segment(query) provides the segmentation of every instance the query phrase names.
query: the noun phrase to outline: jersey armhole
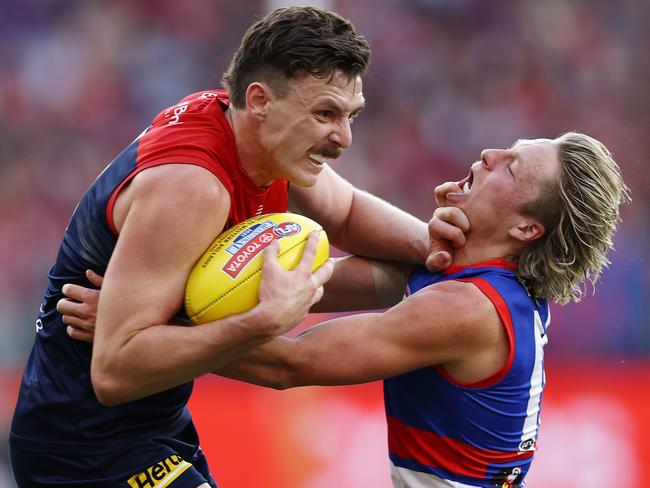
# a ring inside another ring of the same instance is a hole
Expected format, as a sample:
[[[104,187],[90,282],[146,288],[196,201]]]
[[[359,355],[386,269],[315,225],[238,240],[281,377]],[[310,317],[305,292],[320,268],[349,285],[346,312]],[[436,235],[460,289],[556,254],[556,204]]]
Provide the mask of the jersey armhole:
[[[136,168],[115,188],[109,198],[106,208],[106,218],[109,228],[116,238],[119,234],[115,226],[113,213],[115,203],[120,192],[137,174],[144,170],[149,168],[166,164],[189,164],[205,168],[217,177],[232,198],[233,187],[231,182],[224,171],[219,167],[201,160],[193,159],[189,159],[181,156],[175,157],[163,158],[143,165]]]
[[[507,304],[501,295],[488,281],[483,278],[467,278],[456,280],[461,282],[472,283],[492,302],[500,318],[508,339],[509,351],[506,362],[502,369],[485,379],[477,382],[469,383],[465,383],[452,378],[447,372],[442,365],[435,365],[434,368],[443,378],[452,383],[459,386],[469,388],[483,388],[491,386],[499,382],[509,371],[514,361],[515,349],[514,330],[511,315]]]

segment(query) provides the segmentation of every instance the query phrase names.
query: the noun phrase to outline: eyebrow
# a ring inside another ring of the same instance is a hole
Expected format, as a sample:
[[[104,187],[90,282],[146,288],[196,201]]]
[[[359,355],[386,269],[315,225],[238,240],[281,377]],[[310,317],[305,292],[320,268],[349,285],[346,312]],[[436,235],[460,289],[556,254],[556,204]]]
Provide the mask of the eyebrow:
[[[357,109],[352,112],[351,113],[352,116],[356,116],[360,114],[365,108],[365,101],[364,103],[357,108]]]
[[[517,139],[508,150],[512,152],[517,160],[518,160],[523,164],[524,164],[524,160],[521,156],[521,152],[514,148],[516,146],[524,141],[524,139]]]
[[[330,96],[326,96],[321,99],[314,100],[314,106],[323,105],[340,113],[344,113],[345,112],[337,102]],[[352,115],[356,115],[360,113],[365,107],[365,98],[363,102],[359,107],[349,113]]]
[[[521,155],[521,152],[517,150],[513,150],[513,153],[516,159],[523,164],[525,162]]]

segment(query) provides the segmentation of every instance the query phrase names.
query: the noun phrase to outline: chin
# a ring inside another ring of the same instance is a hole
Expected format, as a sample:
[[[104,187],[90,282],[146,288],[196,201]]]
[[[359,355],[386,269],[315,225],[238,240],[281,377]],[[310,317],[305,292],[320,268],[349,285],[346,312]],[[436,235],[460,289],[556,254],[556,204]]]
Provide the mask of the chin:
[[[305,188],[313,186],[317,182],[319,174],[315,174],[307,175],[302,174],[300,175],[293,175],[286,178],[291,184],[301,187],[305,187]]]
[[[304,179],[302,179],[301,182],[297,183],[296,184],[302,187],[308,188],[313,186],[317,183],[318,175],[313,176],[315,177]]]
[[[310,187],[314,185],[317,181],[321,172],[324,167],[320,166],[321,167],[311,168],[307,171],[300,171],[299,173],[292,175],[293,180],[292,178],[291,182],[302,187]]]

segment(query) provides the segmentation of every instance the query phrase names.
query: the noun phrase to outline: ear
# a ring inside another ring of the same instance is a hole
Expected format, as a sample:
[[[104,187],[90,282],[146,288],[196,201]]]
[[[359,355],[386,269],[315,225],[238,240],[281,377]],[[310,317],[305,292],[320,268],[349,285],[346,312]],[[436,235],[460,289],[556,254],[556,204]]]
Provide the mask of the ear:
[[[535,220],[529,220],[520,223],[517,225],[509,229],[509,235],[513,238],[527,244],[531,243],[544,235],[545,229],[543,225]]]
[[[248,85],[246,93],[246,100],[247,108],[252,115],[261,121],[263,121],[267,113],[269,102],[272,100],[270,88],[266,84],[259,82],[254,82]]]

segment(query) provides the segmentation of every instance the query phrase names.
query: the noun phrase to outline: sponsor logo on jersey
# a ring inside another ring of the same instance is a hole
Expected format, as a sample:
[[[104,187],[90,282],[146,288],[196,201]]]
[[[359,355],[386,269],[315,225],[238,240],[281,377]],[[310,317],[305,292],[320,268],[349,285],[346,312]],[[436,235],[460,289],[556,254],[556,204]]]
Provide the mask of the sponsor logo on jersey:
[[[522,451],[534,451],[535,449],[535,440],[533,439],[527,439],[522,441],[521,441],[519,445],[519,450]]]
[[[192,465],[185,461],[179,456],[174,454],[160,461],[128,479],[129,486],[133,488],[163,488],[168,486],[185,471]]]
[[[301,226],[295,222],[285,222],[278,224],[270,220],[254,225],[247,229],[234,239],[233,243],[225,250],[232,255],[232,256],[221,269],[232,278],[236,278],[241,271],[245,268],[247,264],[274,240],[294,235],[300,232]]]
[[[521,467],[514,467],[507,469],[503,470],[496,478],[487,480],[494,484],[489,485],[499,488],[517,488],[522,486],[524,475]]]
[[[187,110],[189,102],[183,102],[174,107],[173,111],[173,115],[167,125],[174,125],[182,123],[180,120],[180,116]],[[168,113],[164,114],[168,116]]]

